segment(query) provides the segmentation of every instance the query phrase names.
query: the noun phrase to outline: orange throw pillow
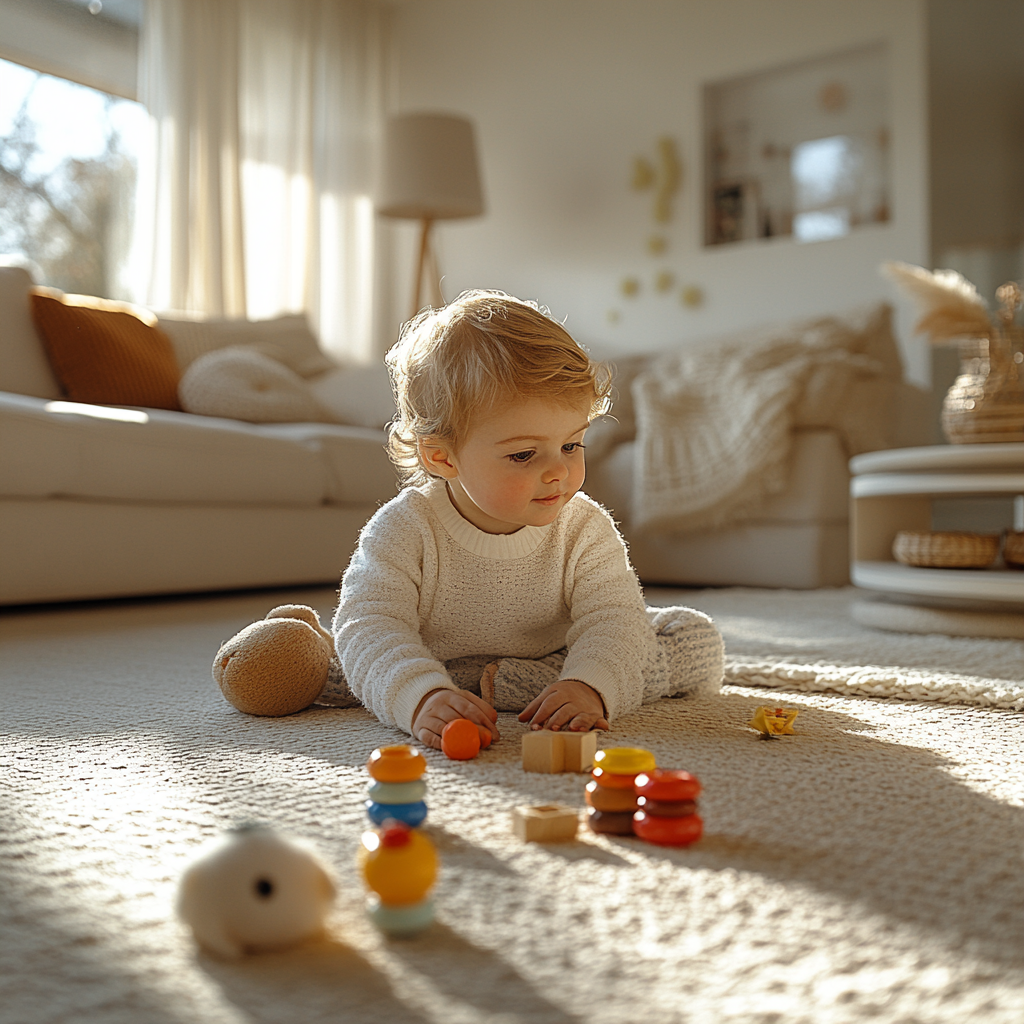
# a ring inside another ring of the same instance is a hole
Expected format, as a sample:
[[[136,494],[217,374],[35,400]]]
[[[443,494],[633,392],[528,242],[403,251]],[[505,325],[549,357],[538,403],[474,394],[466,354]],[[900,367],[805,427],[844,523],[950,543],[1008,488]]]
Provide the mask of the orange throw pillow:
[[[81,297],[57,297],[36,291],[31,296],[33,317],[55,375],[70,400],[87,403],[140,406],[180,411],[177,390],[180,374],[170,340],[160,329],[147,323],[122,305]]]

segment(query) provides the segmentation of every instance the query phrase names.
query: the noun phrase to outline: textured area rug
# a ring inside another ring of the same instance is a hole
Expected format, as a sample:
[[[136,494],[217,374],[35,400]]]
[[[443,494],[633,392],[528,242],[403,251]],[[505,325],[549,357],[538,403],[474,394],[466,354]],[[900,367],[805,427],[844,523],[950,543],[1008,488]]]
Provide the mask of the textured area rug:
[[[1024,1004],[1024,714],[993,707],[731,686],[709,702],[664,701],[618,721],[603,744],[645,745],[667,766],[686,767],[703,779],[704,840],[678,852],[583,832],[576,843],[521,845],[509,829],[512,805],[556,801],[582,805],[583,776],[524,775],[519,766],[519,724],[501,715],[502,740],[469,763],[429,753],[428,829],[442,858],[437,921],[424,936],[407,941],[384,940],[364,918],[362,885],[352,864],[364,820],[365,759],[375,746],[401,739],[360,710],[312,709],[280,721],[246,717],[225,704],[209,678],[218,644],[276,603],[300,599],[329,614],[333,594],[321,590],[7,613],[1,619],[2,827],[0,842],[0,1020],[5,1024],[151,1024],[282,1022],[553,1022],[926,1022],[1020,1024]],[[230,964],[200,954],[172,912],[178,878],[204,841],[242,820],[262,820],[313,841],[337,872],[340,893],[328,941]],[[869,676],[882,666],[944,684],[945,676],[1010,682],[1006,659],[1020,650],[1012,641],[935,641],[934,653],[880,634],[878,648],[837,618],[844,592],[797,595],[750,591],[688,592],[687,600],[721,617],[735,679],[745,659],[777,687],[779,665],[853,667],[859,642]],[[744,726],[757,706],[768,703],[798,708],[797,735],[765,744]]]
[[[1024,641],[957,637],[933,634],[887,632],[858,624],[850,608],[863,599],[864,592],[852,587],[811,591],[769,591],[741,588],[694,591],[648,588],[648,604],[689,604],[711,614],[727,638],[727,682],[737,685],[769,687],[792,691],[820,691],[1024,710]]]

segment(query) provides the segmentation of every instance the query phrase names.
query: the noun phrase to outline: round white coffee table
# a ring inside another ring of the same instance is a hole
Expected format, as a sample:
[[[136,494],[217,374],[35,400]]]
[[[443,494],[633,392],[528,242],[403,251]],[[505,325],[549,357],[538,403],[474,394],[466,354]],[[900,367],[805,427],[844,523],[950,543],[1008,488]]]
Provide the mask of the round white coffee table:
[[[949,632],[967,635],[1024,637],[1024,571],[1001,566],[982,570],[918,568],[897,563],[892,554],[893,541],[900,530],[930,531],[932,498],[1014,495],[1016,518],[1024,517],[1024,443],[1000,443],[933,446],[866,453],[851,459],[851,579],[855,585],[873,593],[877,599],[856,604],[853,616],[868,625],[914,632]],[[1016,521],[1015,528],[1024,530],[1024,524]]]

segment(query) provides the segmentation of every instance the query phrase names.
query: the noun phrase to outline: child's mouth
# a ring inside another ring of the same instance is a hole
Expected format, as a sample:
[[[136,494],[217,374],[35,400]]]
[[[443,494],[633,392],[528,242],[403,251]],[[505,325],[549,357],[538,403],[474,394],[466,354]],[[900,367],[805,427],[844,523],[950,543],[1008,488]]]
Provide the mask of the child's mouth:
[[[545,498],[533,499],[538,503],[546,505],[553,505],[561,498],[562,494],[556,494]]]

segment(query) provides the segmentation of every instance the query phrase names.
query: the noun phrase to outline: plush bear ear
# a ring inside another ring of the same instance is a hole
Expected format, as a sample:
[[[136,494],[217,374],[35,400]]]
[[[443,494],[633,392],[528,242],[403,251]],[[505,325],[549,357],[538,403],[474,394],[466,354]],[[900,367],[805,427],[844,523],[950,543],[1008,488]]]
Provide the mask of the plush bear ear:
[[[308,606],[302,605],[288,604],[276,607],[266,614],[265,619],[286,618],[294,618],[305,622],[322,634],[333,646],[333,636],[322,627],[316,610]]]
[[[179,890],[177,908],[178,915],[192,930],[195,940],[207,951],[224,959],[233,960],[241,959],[245,951],[242,945],[228,934],[225,927],[224,909],[220,902],[204,883],[201,864],[187,870],[183,877]]]

